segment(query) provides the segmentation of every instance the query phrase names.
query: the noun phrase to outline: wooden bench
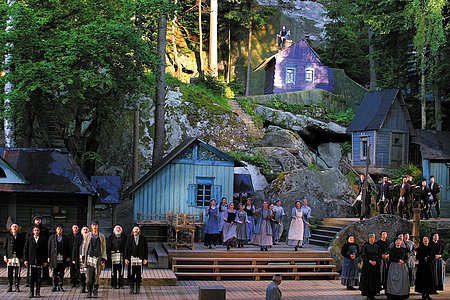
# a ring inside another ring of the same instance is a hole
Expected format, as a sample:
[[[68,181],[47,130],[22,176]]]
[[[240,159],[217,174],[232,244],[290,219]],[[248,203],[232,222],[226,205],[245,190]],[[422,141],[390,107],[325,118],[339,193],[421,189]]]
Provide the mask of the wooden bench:
[[[296,280],[305,277],[309,277],[330,278],[334,279],[340,274],[336,272],[273,272],[244,272],[240,273],[228,272],[213,273],[207,272],[200,273],[192,272],[175,272],[176,277],[199,277],[210,278],[212,277],[216,280],[221,280],[222,277],[250,277],[256,280],[261,280],[261,277],[268,278],[272,277],[277,274],[280,274],[284,277],[292,277]]]

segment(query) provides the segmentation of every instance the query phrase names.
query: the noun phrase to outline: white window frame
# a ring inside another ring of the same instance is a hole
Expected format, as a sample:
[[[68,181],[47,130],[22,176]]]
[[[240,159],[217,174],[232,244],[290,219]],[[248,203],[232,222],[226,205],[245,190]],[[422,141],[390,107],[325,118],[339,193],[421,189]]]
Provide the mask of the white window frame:
[[[306,67],[305,70],[305,82],[312,83],[316,82],[315,81],[315,71],[314,67]]]
[[[369,137],[367,136],[360,136],[360,160],[364,160],[368,158],[366,157],[371,154],[368,153],[369,149]],[[365,154],[364,156],[364,152],[366,152]]]
[[[285,84],[295,84],[296,82],[296,67],[288,66],[290,67],[286,67],[285,76]],[[290,71],[292,71],[292,76],[290,75]],[[293,80],[288,80],[288,79],[292,79]],[[288,75],[289,73],[289,77]]]

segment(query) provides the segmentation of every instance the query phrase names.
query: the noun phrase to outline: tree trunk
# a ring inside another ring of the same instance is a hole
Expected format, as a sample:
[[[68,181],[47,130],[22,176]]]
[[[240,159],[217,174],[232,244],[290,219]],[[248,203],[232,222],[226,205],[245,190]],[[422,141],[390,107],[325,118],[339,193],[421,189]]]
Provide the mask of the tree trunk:
[[[12,112],[10,104],[10,99],[6,96],[3,103],[4,105],[4,139],[5,147],[15,147],[14,135],[15,127],[13,119]],[[7,53],[5,56],[5,65],[7,65],[6,74],[10,74],[9,64],[11,60],[11,55],[7,49]],[[12,93],[13,84],[10,82],[6,82],[4,89],[5,95]],[[5,31],[8,32],[13,29],[11,16],[9,16],[7,21],[7,25]],[[16,1],[14,0],[8,0],[7,3],[10,7],[14,5]],[[6,45],[8,48],[14,46],[11,44]]]
[[[424,70],[422,70],[421,81],[421,99],[421,129],[426,129],[426,89],[425,78]]]
[[[137,182],[138,178],[139,170],[139,123],[140,117],[139,108],[138,106],[134,112],[134,118],[133,139],[133,161],[132,178],[132,182],[133,184]]]
[[[376,67],[376,63],[374,58],[375,50],[374,52],[373,41],[373,31],[371,27],[369,27],[368,30],[368,36],[369,46],[368,48],[369,52],[369,56],[370,76],[370,90],[375,90],[377,87],[377,80]]]
[[[248,48],[247,67],[246,81],[245,88],[245,96],[249,96],[250,94],[250,85],[251,65],[251,58],[252,38],[252,17],[250,17],[249,27],[248,36]]]
[[[198,0],[197,2],[198,8],[198,20],[199,40],[199,62],[200,60],[199,77],[202,81],[204,77],[204,71],[203,44],[202,24],[202,0]]]
[[[440,86],[437,79],[438,74],[434,74],[434,103],[435,105],[434,110],[435,118],[436,130],[438,131],[442,131],[442,118],[441,97],[441,91]],[[436,54],[435,63],[435,68],[440,65],[440,51]]]
[[[175,69],[175,77],[178,78],[180,77],[182,71],[182,67],[180,62],[179,62],[177,50],[176,35],[177,29],[176,31],[177,13],[175,12],[172,22],[171,38],[173,50],[173,58]],[[175,5],[177,4],[177,0],[174,1]]]
[[[228,23],[228,50],[227,65],[226,82],[229,83],[230,83],[231,75],[231,35],[230,20]]]
[[[218,47],[217,40],[218,18],[218,0],[210,0],[210,29],[209,52],[209,65],[210,73],[212,77],[217,78],[218,76]]]
[[[165,134],[165,104],[166,74],[165,70],[166,44],[167,17],[165,12],[161,11],[161,15],[158,24],[157,49],[159,60],[156,72],[157,83],[156,86],[156,94],[155,117],[155,126],[154,143],[152,164],[155,165],[162,160],[164,154]]]

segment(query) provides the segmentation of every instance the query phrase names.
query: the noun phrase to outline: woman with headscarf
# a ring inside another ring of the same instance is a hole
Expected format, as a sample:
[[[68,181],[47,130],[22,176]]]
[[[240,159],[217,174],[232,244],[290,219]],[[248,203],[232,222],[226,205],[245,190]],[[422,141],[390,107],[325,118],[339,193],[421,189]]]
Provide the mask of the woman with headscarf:
[[[407,263],[408,258],[407,253],[407,249],[401,247],[402,242],[398,237],[395,241],[395,246],[389,250],[389,259],[390,261],[387,275],[386,292],[388,299],[409,299],[409,290],[410,286],[408,270]]]
[[[269,208],[269,203],[265,200],[263,203],[263,207],[255,211],[255,215],[259,218],[254,229],[254,234],[252,239],[252,243],[261,247],[261,251],[268,251],[268,249],[273,243],[272,235],[273,235],[271,224],[272,211]]]
[[[254,216],[256,209],[254,205],[252,203],[252,199],[248,198],[244,207],[244,211],[246,212],[247,216],[249,222],[247,228],[246,226],[247,234],[247,238],[249,242],[251,241],[253,234],[255,225],[255,221]]]
[[[355,290],[355,286],[359,285],[359,280],[358,261],[357,259],[359,255],[359,247],[355,242],[354,235],[349,235],[347,238],[347,243],[344,244],[341,250],[341,255],[343,256],[343,260],[341,278],[341,284],[345,286],[347,290]]]
[[[237,240],[238,244],[237,247],[239,248],[243,248],[244,244],[248,243],[247,242],[247,226],[249,226],[249,221],[247,215],[247,214],[244,210],[244,204],[240,203],[242,204],[239,204],[239,209],[237,212],[237,223],[236,228]]]
[[[226,246],[227,247],[227,251],[229,251],[232,246],[233,248],[236,244],[236,236],[237,238],[236,228],[237,214],[235,209],[234,208],[234,204],[232,201],[229,205],[229,207],[225,212],[223,216],[224,217],[223,236],[223,242]]]
[[[414,272],[415,266],[415,262],[414,258],[416,254],[416,250],[413,241],[410,240],[410,236],[409,233],[405,233],[403,243],[406,247],[407,252],[407,260],[406,264],[408,268],[410,287],[414,287],[415,277],[415,270]]]
[[[224,219],[224,215],[228,208],[228,204],[227,199],[226,197],[222,197],[221,202],[219,206],[219,227],[220,235],[223,239],[223,233]]]
[[[422,241],[422,245],[417,248],[416,260],[418,260],[415,282],[415,291],[422,294],[422,299],[433,299],[429,296],[435,291],[435,281],[433,269],[433,265],[435,257],[433,247],[430,245],[429,238],[425,236]]]
[[[213,244],[216,246],[218,242],[220,231],[219,213],[219,209],[216,205],[216,200],[211,198],[210,205],[206,210],[206,215],[208,216],[208,220],[205,226],[205,238],[204,245],[210,248],[211,249]]]
[[[288,245],[292,245],[291,246],[295,245],[295,251],[298,251],[298,248],[303,248],[302,244],[304,232],[303,213],[301,209],[301,204],[300,200],[295,202],[295,207],[292,209],[291,214],[291,221],[288,234]]]
[[[439,233],[435,233],[431,242],[432,243],[430,243],[434,250],[435,259],[434,260],[433,267],[434,275],[436,280],[435,283],[435,292],[437,291],[441,291],[444,289],[445,273],[445,263],[443,259],[442,258],[444,246],[442,242],[439,237]]]
[[[363,263],[362,267],[361,274],[359,289],[361,290],[361,294],[371,300],[375,299],[374,297],[380,292],[381,288],[380,264],[381,256],[381,250],[379,246],[375,243],[375,234],[369,234],[368,238],[368,242],[365,243],[362,248],[361,255]]]
[[[386,290],[387,270],[389,258],[389,244],[387,239],[388,235],[387,231],[382,230],[380,240],[377,241],[377,245],[380,247],[381,253],[381,261],[380,265],[381,279],[382,288]]]

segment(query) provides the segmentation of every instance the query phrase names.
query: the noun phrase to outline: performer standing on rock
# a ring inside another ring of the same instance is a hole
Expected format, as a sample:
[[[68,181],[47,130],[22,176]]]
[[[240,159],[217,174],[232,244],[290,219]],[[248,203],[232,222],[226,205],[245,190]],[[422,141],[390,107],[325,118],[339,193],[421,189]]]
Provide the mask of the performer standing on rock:
[[[48,245],[47,239],[40,235],[40,228],[36,226],[32,228],[32,235],[27,238],[25,244],[23,257],[25,266],[30,267],[30,271],[29,284],[30,289],[29,298],[39,298],[40,296],[41,283],[43,270],[47,265]],[[33,288],[36,287],[36,290]]]
[[[13,280],[15,277],[15,292],[20,292],[20,275],[21,271],[20,260],[22,259],[25,242],[24,236],[20,234],[20,228],[18,224],[14,223],[11,224],[9,233],[6,235],[3,248],[4,258],[3,256],[4,261],[7,265],[8,284],[8,288],[7,292],[12,292]]]
[[[81,293],[86,293],[86,273],[87,269],[84,263],[83,258],[83,252],[84,254],[83,247],[84,241],[86,237],[89,233],[89,228],[85,225],[81,230],[81,234],[75,239],[74,244],[72,251],[72,262],[76,268],[76,273],[77,281],[80,282],[81,288]]]
[[[130,285],[130,294],[140,294],[140,286],[142,278],[142,274],[143,266],[148,264],[148,245],[145,237],[141,233],[140,227],[136,223],[132,230],[132,235],[127,240],[125,251],[125,264],[129,266],[128,278]]]
[[[123,233],[123,230],[120,224],[116,224],[110,237],[108,238],[106,248],[107,246],[107,255],[108,259],[111,263],[111,287],[115,289],[123,288],[124,263],[124,255],[127,238]]]
[[[67,237],[63,233],[63,225],[58,223],[55,227],[55,233],[51,235],[48,244],[48,260],[53,273],[53,285],[52,292],[60,291],[64,291],[63,287],[64,273],[66,264],[70,262],[70,256],[69,242]]]
[[[302,248],[303,246],[302,244],[304,232],[303,213],[301,207],[301,202],[296,200],[295,205],[296,206],[292,209],[291,216],[291,221],[289,230],[288,235],[288,245],[292,245],[291,246],[295,245],[295,251],[298,251],[298,248]]]
[[[97,298],[98,296],[99,281],[101,270],[104,266],[107,258],[106,251],[106,240],[104,235],[99,232],[99,225],[98,221],[92,221],[91,224],[91,232],[88,234],[86,236],[83,243],[83,262],[87,269],[86,276],[87,278],[88,294],[87,298]]]

